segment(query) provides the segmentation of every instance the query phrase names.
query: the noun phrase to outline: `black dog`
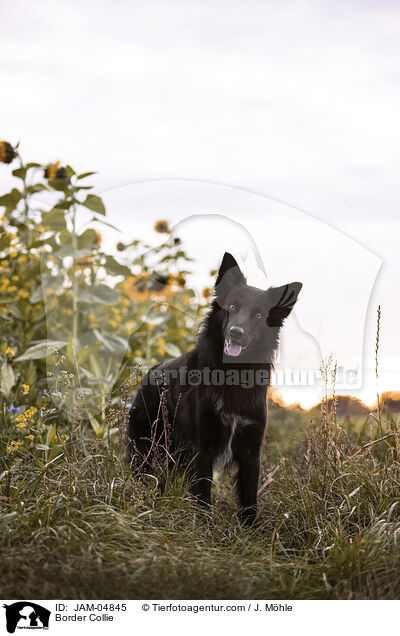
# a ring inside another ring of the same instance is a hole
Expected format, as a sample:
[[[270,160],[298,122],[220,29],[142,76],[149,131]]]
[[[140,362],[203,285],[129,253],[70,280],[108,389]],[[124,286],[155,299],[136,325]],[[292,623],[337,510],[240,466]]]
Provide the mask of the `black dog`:
[[[237,485],[241,521],[250,525],[255,520],[257,509],[257,494],[260,465],[260,452],[267,419],[267,392],[274,353],[278,345],[279,332],[285,318],[290,314],[302,286],[297,282],[264,291],[247,285],[244,277],[235,260],[229,253],[225,253],[216,281],[214,300],[202,326],[196,348],[179,357],[154,366],[143,379],[131,409],[128,430],[129,446],[132,464],[147,472],[151,471],[151,463],[156,449],[163,448],[171,459],[189,468],[193,481],[194,494],[203,505],[210,506],[213,465],[234,463],[238,466]]]

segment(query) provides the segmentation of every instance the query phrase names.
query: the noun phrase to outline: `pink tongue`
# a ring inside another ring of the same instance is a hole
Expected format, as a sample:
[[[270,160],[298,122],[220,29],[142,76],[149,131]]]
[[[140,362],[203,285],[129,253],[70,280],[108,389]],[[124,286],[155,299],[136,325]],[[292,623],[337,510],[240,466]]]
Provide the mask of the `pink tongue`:
[[[240,355],[242,348],[243,347],[239,344],[231,342],[233,341],[228,341],[227,343],[227,347],[226,347],[228,355],[237,357],[236,356]]]

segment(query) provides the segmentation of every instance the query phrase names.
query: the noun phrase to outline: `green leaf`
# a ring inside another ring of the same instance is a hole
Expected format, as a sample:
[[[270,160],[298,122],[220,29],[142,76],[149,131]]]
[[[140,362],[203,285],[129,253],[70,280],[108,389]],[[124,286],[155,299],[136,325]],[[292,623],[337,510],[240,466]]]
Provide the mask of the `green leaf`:
[[[124,354],[127,348],[128,341],[121,337],[114,334],[104,333],[99,332],[98,330],[94,330],[94,333],[97,338],[105,347],[110,353],[120,354]]]
[[[131,271],[128,267],[121,264],[111,255],[107,255],[106,258],[105,267],[107,271],[112,274],[126,276],[131,276]]]
[[[68,165],[67,165],[65,169],[67,176],[70,178],[74,175],[76,174],[72,167]]]
[[[66,229],[65,212],[56,207],[51,210],[47,212],[42,213],[42,221],[43,225],[49,226],[56,231],[60,231]]]
[[[91,229],[87,229],[79,236],[78,237],[78,248],[82,248],[97,243],[97,235],[95,230]]]
[[[26,164],[26,168],[28,169],[33,168],[38,168],[42,167],[41,164],[33,162],[30,162]]]
[[[7,233],[6,233],[1,236],[0,237],[0,251],[4,249],[10,245],[11,239],[11,235]]]
[[[120,293],[102,284],[101,284],[90,287],[84,287],[79,289],[78,293],[78,297],[81,302],[95,303],[98,302],[109,305],[113,305],[117,303],[119,299]]]
[[[46,443],[49,448],[51,448],[56,443],[58,443],[56,427],[56,423],[49,428],[46,438]]]
[[[65,179],[58,178],[54,178],[56,179],[49,180],[49,185],[54,189],[58,191],[64,191],[68,190],[69,184]]]
[[[66,352],[68,360],[72,363],[73,363],[74,359],[74,349],[72,341],[72,338],[70,338],[66,348]]]
[[[91,222],[96,222],[111,228],[115,230],[120,233],[122,233],[122,231],[118,228],[110,223],[107,222],[101,219],[99,219],[95,217],[94,216],[91,220]]]
[[[76,361],[78,365],[83,363],[90,355],[97,351],[101,348],[101,344],[95,344],[93,345],[89,345],[84,347],[80,349],[79,350],[76,355]]]
[[[59,238],[61,245],[67,245],[72,243],[72,233],[65,229],[60,232]]]
[[[72,204],[76,201],[70,200],[67,201],[62,199],[63,200],[59,200],[53,209],[57,209],[66,210],[70,208]]]
[[[97,419],[90,414],[89,415],[89,419],[92,427],[97,437],[102,437],[104,432],[104,427],[96,420]]]
[[[22,167],[12,170],[13,177],[14,176],[23,180],[26,176],[27,168],[25,167]]]
[[[20,191],[14,188],[13,188],[11,192],[4,195],[0,197],[0,206],[1,206],[14,209],[15,208],[22,197],[22,195]]]
[[[48,188],[43,184],[40,183],[32,185],[26,187],[26,191],[31,194],[33,194],[44,190],[48,191]]]
[[[175,344],[171,343],[166,343],[163,348],[164,348],[167,353],[173,357],[177,357],[183,354],[181,351]]]
[[[94,172],[84,172],[86,173],[82,173],[77,176],[77,180],[84,179],[89,176],[96,174],[98,173]]]
[[[26,360],[39,359],[46,358],[54,353],[54,349],[58,350],[69,343],[66,341],[52,341],[48,340],[34,345],[28,348],[22,355],[15,359],[15,362],[18,362]]]
[[[106,212],[104,204],[101,198],[96,195],[88,195],[86,199],[82,204],[82,205],[91,210],[99,214],[104,215],[106,214]]]
[[[5,360],[1,368],[0,379],[0,387],[1,391],[6,398],[9,398],[12,388],[15,383],[15,377],[14,372],[11,365]]]

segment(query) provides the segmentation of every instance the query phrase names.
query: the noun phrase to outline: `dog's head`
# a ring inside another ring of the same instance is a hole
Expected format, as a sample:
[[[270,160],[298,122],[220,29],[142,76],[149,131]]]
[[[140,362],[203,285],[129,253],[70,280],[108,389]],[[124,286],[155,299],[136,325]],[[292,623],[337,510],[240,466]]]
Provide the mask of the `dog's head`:
[[[229,253],[225,253],[218,273],[215,288],[215,302],[221,309],[224,350],[225,355],[231,358],[236,358],[238,362],[245,357],[249,361],[257,361],[275,349],[278,343],[279,331],[285,320],[292,310],[302,287],[301,283],[295,282],[275,288],[263,290],[247,285],[245,278],[233,256]]]

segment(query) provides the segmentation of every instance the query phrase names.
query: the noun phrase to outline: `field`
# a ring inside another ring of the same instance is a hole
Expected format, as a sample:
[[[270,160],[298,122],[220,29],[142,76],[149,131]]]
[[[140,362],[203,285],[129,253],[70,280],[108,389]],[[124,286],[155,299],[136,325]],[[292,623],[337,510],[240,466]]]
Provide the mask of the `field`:
[[[126,459],[125,430],[129,401],[144,367],[191,348],[211,291],[206,287],[199,299],[187,283],[192,263],[178,237],[170,238],[167,220],[157,221],[155,231],[167,237],[162,245],[147,246],[138,237],[117,244],[113,255],[102,250],[101,224],[107,224],[103,202],[86,184],[92,173],[76,174],[70,166],[23,163],[19,149],[0,141],[0,163],[12,164],[15,186],[0,198],[2,213],[0,231],[0,537],[1,588],[3,598],[156,599],[394,599],[400,596],[398,535],[400,531],[400,439],[398,414],[383,409],[382,399],[373,413],[340,408],[345,403],[326,393],[320,407],[309,412],[271,402],[269,428],[263,455],[259,523],[251,529],[242,528],[237,521],[231,474],[217,474],[213,488],[214,504],[211,514],[199,513],[189,495],[188,485],[178,473],[166,471],[161,461],[157,478],[133,475]]]
[[[397,506],[400,492],[398,449],[392,441],[397,435],[362,449],[367,437],[356,445],[339,421],[326,431],[319,421],[310,422],[306,414],[274,405],[271,409],[271,423],[260,490],[261,507],[258,526],[253,529],[243,529],[237,521],[230,478],[218,476],[214,490],[215,506],[210,516],[199,515],[188,494],[187,485],[173,474],[164,492],[160,492],[153,480],[141,482],[131,474],[120,448],[76,433],[63,445],[62,456],[47,465],[31,455],[21,456],[11,469],[1,475],[1,537],[2,593],[5,598],[151,599],[389,599],[398,598],[400,593],[398,536],[400,524]],[[346,423],[355,430],[359,422]]]

